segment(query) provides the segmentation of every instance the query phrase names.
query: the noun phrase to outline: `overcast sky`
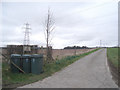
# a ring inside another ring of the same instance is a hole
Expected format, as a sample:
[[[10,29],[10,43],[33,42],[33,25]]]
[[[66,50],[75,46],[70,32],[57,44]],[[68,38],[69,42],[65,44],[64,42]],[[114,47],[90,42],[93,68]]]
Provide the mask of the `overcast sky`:
[[[43,23],[46,17],[48,8],[49,6],[53,16],[53,17],[55,21],[55,28],[53,33],[52,34],[53,39],[51,45],[52,43],[53,48],[63,48],[66,46],[72,46],[76,45],[81,46],[85,45],[86,46],[99,46],[100,44],[100,39],[102,42],[102,46],[116,46],[118,42],[118,4],[117,2],[113,0],[110,2],[106,2],[102,1],[100,2],[96,2],[96,0],[93,1],[95,2],[87,2],[83,0],[82,2],[2,2],[2,24],[1,22],[2,28],[2,42],[1,46],[4,46],[10,44],[23,44],[24,36],[24,30],[23,28],[25,23],[27,22],[29,23],[32,30],[29,32],[31,32],[30,37],[30,44],[36,44],[40,46],[44,46],[46,45],[44,33]]]

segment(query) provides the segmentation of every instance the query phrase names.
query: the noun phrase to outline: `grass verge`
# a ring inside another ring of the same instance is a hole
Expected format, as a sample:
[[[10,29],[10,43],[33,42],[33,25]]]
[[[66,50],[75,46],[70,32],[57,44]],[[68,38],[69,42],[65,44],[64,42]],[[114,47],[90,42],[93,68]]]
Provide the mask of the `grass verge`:
[[[107,48],[107,53],[108,61],[109,59],[111,63],[112,62],[113,65],[117,68],[118,68],[118,48]]]
[[[96,50],[93,50],[89,52],[79,55],[73,56],[68,56],[60,60],[58,60],[52,63],[47,64],[43,67],[44,71],[42,74],[38,75],[31,74],[13,73],[10,71],[10,68],[8,64],[7,63],[3,63],[2,66],[2,80],[3,88],[15,88],[19,86],[20,86],[34,82],[39,81],[37,80],[41,80],[47,77],[52,75],[54,73],[60,70],[76,61],[83,57],[92,53],[98,50],[99,49],[94,49]]]

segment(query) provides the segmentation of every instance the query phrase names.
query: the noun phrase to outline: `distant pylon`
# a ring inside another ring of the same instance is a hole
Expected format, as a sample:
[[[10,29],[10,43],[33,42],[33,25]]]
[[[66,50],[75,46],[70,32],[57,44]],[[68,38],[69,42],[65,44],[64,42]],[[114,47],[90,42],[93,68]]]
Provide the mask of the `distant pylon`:
[[[29,24],[27,23],[25,23],[25,32],[24,41],[24,45],[29,45],[30,43],[29,34],[31,29]]]

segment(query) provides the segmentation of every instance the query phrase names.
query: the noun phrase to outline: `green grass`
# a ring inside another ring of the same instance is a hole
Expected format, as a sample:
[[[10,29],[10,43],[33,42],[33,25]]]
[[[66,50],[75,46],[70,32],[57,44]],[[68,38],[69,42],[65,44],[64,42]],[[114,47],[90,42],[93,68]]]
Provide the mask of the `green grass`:
[[[118,48],[107,48],[107,54],[108,60],[110,60],[117,69],[118,67]]]
[[[43,67],[44,71],[42,74],[38,75],[30,74],[14,73],[10,72],[10,68],[8,64],[4,63],[2,64],[3,76],[2,75],[3,83],[3,87],[7,87],[9,84],[9,89],[10,87],[14,88],[18,86],[24,85],[27,84],[40,80],[44,79],[46,77],[50,76],[54,73],[60,70],[76,61],[85,56],[98,50],[99,49],[94,49],[96,50],[90,51],[90,52],[79,55],[73,56],[68,56],[60,60],[58,60],[52,63],[47,64]]]

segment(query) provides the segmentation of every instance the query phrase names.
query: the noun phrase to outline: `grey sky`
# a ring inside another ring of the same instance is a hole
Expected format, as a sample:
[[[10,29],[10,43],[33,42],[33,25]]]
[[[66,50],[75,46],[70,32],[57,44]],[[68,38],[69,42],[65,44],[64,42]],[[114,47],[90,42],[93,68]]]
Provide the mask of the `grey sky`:
[[[55,21],[55,27],[56,27],[53,33],[53,38],[52,42],[53,48],[62,48],[66,46],[71,46],[75,45],[84,46],[82,45],[91,46],[99,46],[99,43],[101,39],[102,41],[102,45],[113,46],[117,45],[118,35],[118,4],[116,1],[108,2],[102,2],[104,1],[98,2],[84,2],[84,0],[81,2],[3,2],[2,5],[2,43],[1,47],[2,46],[9,44],[23,44],[24,34],[24,29],[22,29],[24,23],[29,22],[31,26],[32,30],[31,31],[30,44],[36,44],[40,46],[45,46],[44,28],[43,27],[42,23],[45,19],[47,12],[49,6],[53,14]]]

